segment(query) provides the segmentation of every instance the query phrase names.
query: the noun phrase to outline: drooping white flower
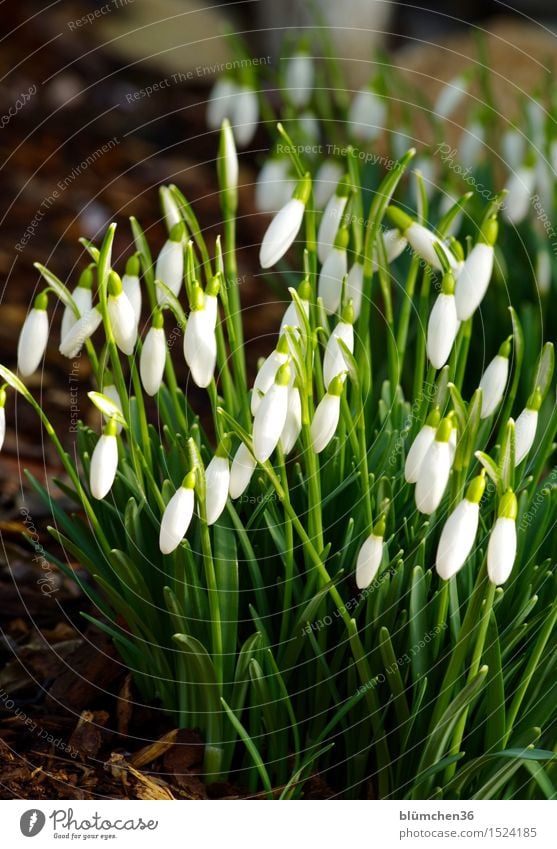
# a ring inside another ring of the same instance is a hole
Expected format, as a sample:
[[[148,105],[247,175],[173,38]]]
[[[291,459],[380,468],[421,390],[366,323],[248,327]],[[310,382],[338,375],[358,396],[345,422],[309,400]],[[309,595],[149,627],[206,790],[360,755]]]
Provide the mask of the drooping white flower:
[[[337,324],[329,337],[325,351],[323,362],[323,377],[326,390],[335,377],[342,372],[347,371],[348,367],[342,350],[339,344],[339,338],[353,355],[354,350],[354,331],[353,327],[354,311],[350,301],[343,311],[342,319]]]
[[[114,379],[109,371],[105,371],[102,389],[102,394],[106,396],[116,407],[123,415],[123,410],[122,405],[118,391],[114,383]],[[116,429],[116,433],[119,434],[122,430],[122,426],[119,422],[114,422]],[[103,419],[108,424],[112,417],[107,413],[103,413]]]
[[[155,277],[171,290],[175,296],[179,295],[182,286],[184,275],[184,243],[185,229],[183,223],[179,223],[173,226],[168,239],[162,247],[156,261],[155,270]],[[167,300],[167,295],[161,287],[156,288],[158,306],[165,304]]]
[[[138,256],[134,255],[127,261],[125,273],[122,278],[122,287],[132,306],[136,322],[138,324],[141,316],[142,298],[141,287],[139,277],[140,265]]]
[[[317,453],[323,452],[332,439],[337,429],[340,415],[340,402],[343,389],[344,375],[337,375],[330,384],[328,389],[316,408],[310,429],[313,450]]]
[[[45,353],[48,340],[49,324],[47,311],[48,299],[47,292],[43,292],[36,297],[33,308],[29,311],[20,332],[17,353],[17,364],[20,374],[24,377],[30,376],[38,367],[42,360]]]
[[[467,94],[469,81],[468,76],[460,74],[449,81],[442,87],[435,101],[433,111],[440,119],[444,120],[454,113]]]
[[[253,425],[253,446],[255,458],[260,462],[265,462],[271,455],[275,449],[285,426],[288,409],[289,384],[291,376],[290,364],[284,363],[277,371],[274,382],[265,395],[260,404],[255,415]]]
[[[288,58],[286,62],[284,77],[284,90],[292,104],[298,108],[306,106],[311,99],[315,73],[314,63],[312,57],[306,52],[300,52]]]
[[[221,283],[221,274],[217,273],[207,284],[204,295],[204,306],[206,315],[207,325],[213,332],[215,330],[218,318],[218,295]]]
[[[280,326],[279,335],[283,334],[286,327],[299,329],[301,321],[296,304],[293,299],[285,311]],[[307,317],[309,317],[310,307],[311,287],[309,280],[305,278],[300,285],[297,293],[300,300],[303,311]],[[289,289],[290,293],[295,290]]]
[[[137,339],[138,329],[133,308],[127,296],[123,290],[122,283],[116,272],[111,271],[109,275],[107,308],[110,324],[116,345],[126,355],[132,355]]]
[[[311,191],[311,179],[308,175],[299,182],[291,198],[272,219],[266,231],[261,245],[259,257],[260,263],[263,268],[269,268],[278,262],[286,253],[294,242],[302,224],[306,205]]]
[[[221,515],[225,507],[229,491],[231,472],[228,458],[229,446],[229,439],[225,438],[218,446],[215,455],[209,463],[205,471],[206,501],[206,518],[207,524],[211,525],[215,523]]]
[[[5,403],[6,401],[6,390],[2,387],[0,390],[0,451],[2,448],[4,443],[6,430]]]
[[[501,142],[502,158],[510,173],[516,171],[524,160],[525,148],[525,142],[526,138],[524,133],[512,128],[502,134]]]
[[[405,478],[408,483],[416,483],[418,479],[421,467],[425,457],[435,438],[436,433],[440,418],[439,410],[436,407],[428,416],[425,423],[420,430],[413,441],[406,458],[404,472]]]
[[[319,138],[320,134],[320,126],[317,116],[309,110],[305,110],[296,118],[296,127],[302,139],[306,140],[310,143],[316,142]]]
[[[257,372],[252,391],[251,402],[251,409],[252,415],[255,415],[264,396],[274,383],[278,369],[287,362],[289,349],[287,340],[285,336],[281,336],[276,348],[265,360]]]
[[[349,235],[347,228],[342,227],[338,232],[333,248],[327,256],[320,271],[318,281],[318,297],[322,299],[324,308],[327,314],[332,314],[338,311],[341,301],[343,280],[347,274],[347,247]]]
[[[78,321],[61,341],[59,348],[59,352],[64,356],[71,359],[75,358],[79,353],[83,345],[95,332],[102,322],[102,313],[99,305],[96,305]]]
[[[415,497],[417,509],[428,516],[433,513],[439,505],[445,492],[449,478],[451,466],[451,453],[449,442],[452,426],[451,418],[443,418],[438,426],[435,437],[426,454],[420,468],[415,490]]]
[[[236,140],[239,147],[245,147],[251,142],[256,132],[259,118],[259,103],[257,94],[251,87],[243,85],[239,87],[233,95],[232,105],[233,109],[232,114],[228,115],[234,130]]]
[[[289,387],[287,413],[284,427],[280,437],[280,444],[282,452],[286,457],[292,450],[299,437],[302,427],[302,410],[299,390],[295,386]]]
[[[186,324],[183,347],[185,359],[195,384],[201,388],[206,388],[213,378],[216,364],[217,352],[217,346],[212,311],[205,308],[205,297],[201,287],[196,286],[192,296],[191,311]]]
[[[506,197],[502,208],[502,212],[507,221],[514,225],[521,223],[527,216],[533,194],[535,189],[536,177],[535,168],[529,165],[525,165],[520,167],[512,173],[505,187],[508,193]]]
[[[290,175],[290,163],[288,159],[283,157],[272,157],[266,161],[258,175],[255,188],[255,204],[258,211],[265,213],[276,212],[290,199],[295,188],[295,182]]]
[[[443,270],[435,249],[435,245],[442,250],[451,269],[455,269],[457,265],[457,260],[452,252],[442,240],[424,226],[415,221],[398,207],[388,206],[387,213],[397,228],[406,239],[414,251],[432,267],[438,270]]]
[[[518,417],[515,424],[515,463],[517,467],[527,455],[531,449],[534,443],[538,423],[539,411],[542,401],[541,393],[537,389],[530,397],[525,408]]]
[[[507,382],[509,370],[509,360],[511,345],[509,337],[501,346],[498,353],[489,364],[484,372],[480,381],[479,387],[482,391],[482,399],[481,418],[484,419],[492,415],[502,400]]]
[[[361,310],[363,292],[364,272],[363,263],[357,260],[354,263],[348,273],[346,284],[346,298],[352,301],[355,320],[359,317]]]
[[[158,310],[154,316],[152,324],[144,340],[141,352],[139,366],[141,382],[146,393],[150,396],[154,396],[159,390],[162,383],[166,361],[167,347],[162,314]]]
[[[358,589],[365,589],[371,584],[379,569],[383,557],[384,543],[385,524],[384,520],[380,520],[377,524],[373,531],[364,542],[359,551],[357,559],[355,579]]]
[[[494,259],[494,244],[496,240],[498,227],[496,218],[492,217],[483,227],[480,238],[467,257],[457,279],[455,293],[457,314],[460,321],[465,321],[470,318],[482,301],[486,292],[492,275]]]
[[[238,193],[239,165],[234,136],[229,120],[225,119],[222,124],[217,165],[217,170],[220,188],[223,194],[226,206],[230,213],[234,213],[237,207]]]
[[[387,111],[384,98],[370,88],[366,88],[357,92],[349,107],[348,118],[349,129],[357,140],[372,141],[378,137],[385,125]]]
[[[195,473],[191,472],[186,475],[182,484],[171,498],[166,507],[162,517],[159,538],[159,548],[163,554],[170,554],[176,549],[184,537],[191,522],[194,508],[194,497]]]
[[[351,189],[349,179],[345,178],[338,183],[335,193],[328,202],[321,219],[318,232],[317,241],[317,251],[319,260],[322,264],[333,249],[337,233],[343,222],[343,218]]]
[[[242,442],[239,446],[234,456],[231,468],[229,487],[229,494],[232,499],[236,499],[242,495],[249,484],[252,476],[257,464],[256,460],[246,445]]]
[[[383,232],[383,239],[388,263],[392,262],[404,251],[408,244],[408,241],[398,228],[393,228]],[[374,259],[373,264],[374,270],[378,270],[378,261],[374,252]]]
[[[478,475],[470,484],[465,498],[461,500],[448,518],[443,528],[438,545],[436,559],[436,570],[441,578],[448,580],[456,574],[462,568],[472,549],[476,537],[479,519],[479,504],[485,490],[485,475]]]
[[[211,90],[208,101],[206,118],[208,127],[213,130],[219,130],[224,119],[231,116],[233,100],[238,90],[238,85],[229,77],[224,76],[218,79]]]
[[[62,317],[60,333],[60,338],[63,340],[78,320],[92,308],[92,296],[93,274],[91,267],[87,267],[81,274],[77,285],[71,294],[74,302],[79,312],[77,317],[71,305],[66,305]]]
[[[498,586],[504,584],[510,576],[515,561],[517,546],[516,519],[518,510],[516,495],[511,490],[502,495],[498,508],[498,516],[490,536],[487,553],[487,570],[490,581]]]
[[[436,300],[429,317],[427,335],[427,355],[434,368],[439,369],[444,366],[451,352],[459,327],[454,291],[455,285],[453,274],[449,272],[443,276],[442,289]]]
[[[118,463],[117,426],[115,421],[111,420],[105,427],[96,445],[91,458],[90,471],[90,490],[94,498],[101,500],[106,496],[112,487],[116,475]]]
[[[460,137],[458,148],[458,152],[459,164],[465,169],[475,169],[482,156],[485,144],[485,128],[482,122],[478,120],[473,120],[467,128],[463,132]],[[444,160],[448,159],[447,155]]]
[[[159,193],[165,221],[169,233],[174,226],[182,221],[180,210],[168,186],[161,186],[159,189]]]
[[[316,209],[322,209],[334,193],[337,185],[343,174],[343,169],[339,162],[332,160],[325,160],[317,171],[314,180],[314,200]]]

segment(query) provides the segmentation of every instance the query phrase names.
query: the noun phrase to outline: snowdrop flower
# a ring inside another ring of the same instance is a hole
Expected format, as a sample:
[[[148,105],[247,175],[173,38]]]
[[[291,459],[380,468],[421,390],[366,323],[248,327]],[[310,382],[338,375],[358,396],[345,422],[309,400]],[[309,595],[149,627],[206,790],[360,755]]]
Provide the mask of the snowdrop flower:
[[[231,114],[233,98],[238,91],[238,85],[229,77],[224,76],[218,79],[211,90],[208,101],[206,118],[208,127],[213,130],[219,130],[224,119]]]
[[[552,275],[552,262],[550,252],[545,248],[540,248],[537,253],[536,260],[536,270],[535,275],[537,287],[541,295],[547,295],[550,291]]]
[[[347,228],[341,227],[338,232],[333,249],[328,255],[320,271],[318,282],[318,297],[322,299],[326,313],[332,314],[338,311],[341,301],[343,281],[347,273],[347,247],[349,239],[349,232]]]
[[[299,390],[295,387],[290,387],[288,393],[288,400],[287,413],[284,427],[280,437],[280,444],[282,452],[286,457],[292,450],[299,437],[302,427],[302,413],[301,400]]]
[[[123,414],[123,409],[118,391],[114,383],[114,379],[110,371],[106,370],[104,374],[104,378],[102,388],[102,394],[106,396],[118,409]],[[111,419],[110,415],[103,413],[102,417],[106,423],[109,423]],[[116,432],[118,436],[122,430],[122,425],[116,422]]]
[[[424,514],[430,515],[438,508],[447,486],[451,467],[451,453],[449,442],[452,429],[452,423],[449,417],[442,419],[437,429],[435,437],[424,458],[420,468],[415,490],[415,497],[417,509]]]
[[[513,128],[506,131],[501,138],[501,147],[503,159],[509,171],[514,172],[519,168],[524,159],[525,149],[525,138],[524,134]]]
[[[492,217],[483,227],[478,241],[469,253],[457,277],[455,296],[458,319],[464,321],[471,317],[482,301],[487,290],[492,275],[494,259],[494,245],[497,237],[498,227],[496,218]]]
[[[159,539],[159,548],[163,554],[170,554],[175,550],[185,536],[192,519],[194,507],[195,472],[191,471],[185,477],[182,484],[169,501],[162,516]]]
[[[93,334],[102,322],[102,313],[99,305],[97,305],[76,322],[72,328],[61,341],[59,348],[59,352],[64,356],[71,359],[75,358],[79,353],[83,345]]]
[[[334,193],[337,185],[343,174],[343,169],[339,162],[331,160],[326,160],[319,168],[314,179],[314,200],[316,209],[322,209]]]
[[[525,164],[512,173],[505,187],[508,193],[502,208],[503,215],[510,224],[517,225],[522,222],[527,215],[535,187],[536,178],[535,169],[533,164]]]
[[[107,305],[110,324],[116,345],[124,354],[129,355],[133,353],[137,337],[138,329],[133,308],[127,296],[123,290],[122,282],[116,272],[111,270],[108,281],[108,300]]]
[[[278,262],[287,252],[296,238],[300,229],[304,215],[306,205],[309,199],[311,191],[311,178],[308,174],[298,182],[292,197],[279,211],[270,222],[262,241],[259,257],[260,263],[263,268],[269,268]]]
[[[76,323],[80,317],[87,313],[92,307],[92,296],[93,274],[92,268],[89,266],[81,273],[77,285],[71,295],[80,315],[76,315],[71,305],[66,305],[62,317],[60,334],[60,338],[64,339],[68,333]]]
[[[333,379],[339,374],[347,370],[347,364],[342,350],[338,342],[339,338],[353,355],[354,350],[354,331],[353,327],[354,315],[354,311],[350,301],[343,311],[342,317],[333,330],[328,340],[324,355],[323,366],[323,375],[325,387],[327,390]]]
[[[343,389],[344,379],[344,374],[339,374],[333,379],[315,411],[310,430],[313,450],[317,453],[322,452],[331,441],[337,429],[340,413],[340,401]]]
[[[220,443],[212,459],[205,470],[206,506],[206,521],[208,525],[214,524],[221,515],[225,507],[228,495],[230,483],[230,464],[228,458],[230,447],[230,440],[226,437]]]
[[[357,259],[352,266],[348,274],[346,282],[346,298],[352,301],[354,316],[355,320],[359,317],[361,310],[363,290],[364,274],[363,263]]]
[[[218,317],[218,294],[220,289],[222,276],[219,271],[209,282],[206,287],[204,295],[204,306],[206,314],[207,326],[213,331],[215,330]]]
[[[388,262],[391,263],[404,251],[407,246],[408,242],[406,238],[401,233],[396,227],[383,232],[383,239]],[[376,271],[378,268],[378,263],[376,257],[374,257],[373,266]]]
[[[217,348],[212,309],[207,310],[205,304],[205,296],[200,286],[196,285],[192,294],[191,303],[191,311],[186,324],[183,347],[185,359],[195,384],[201,388],[206,388],[213,378],[216,362]]]
[[[266,213],[275,212],[288,202],[295,188],[295,182],[290,175],[290,161],[285,158],[272,157],[266,161],[258,175],[255,188],[255,205],[259,212]]]
[[[428,416],[425,423],[416,436],[410,448],[406,458],[404,472],[405,478],[408,483],[416,483],[418,479],[421,467],[425,457],[435,438],[440,419],[440,414],[438,408],[435,408]]]
[[[6,400],[6,390],[2,387],[0,390],[0,450],[2,449],[4,442],[6,430],[5,406]]]
[[[289,385],[291,377],[291,370],[288,363],[284,363],[277,371],[273,385],[269,389],[262,400],[254,417],[253,430],[253,445],[255,458],[262,463],[268,459],[275,449],[285,426],[288,408]]]
[[[256,376],[252,390],[251,403],[251,411],[254,417],[258,409],[264,396],[274,383],[277,372],[281,366],[285,364],[288,360],[289,348],[286,336],[281,336],[275,350],[268,356],[259,369]]]
[[[451,352],[459,327],[459,321],[457,316],[456,301],[454,294],[455,288],[454,275],[449,272],[444,275],[441,292],[437,298],[430,314],[427,333],[427,355],[434,368],[441,369],[445,364]]]
[[[348,175],[343,180],[338,183],[335,193],[328,202],[322,216],[318,232],[317,241],[317,250],[319,261],[323,264],[333,249],[336,235],[343,221],[343,217],[351,190]]]
[[[306,110],[296,118],[296,128],[302,138],[310,142],[314,142],[318,140],[320,135],[320,127],[319,122],[316,116],[313,112]]]
[[[539,389],[536,389],[529,399],[525,408],[518,417],[515,424],[515,465],[518,466],[530,451],[534,442],[537,428],[539,412],[542,402],[542,397]]]
[[[140,264],[138,256],[134,255],[127,260],[125,273],[122,278],[122,287],[132,306],[136,322],[138,325],[141,317],[142,299],[141,288],[139,278]]]
[[[371,584],[379,569],[382,559],[384,547],[385,521],[383,517],[375,526],[372,532],[367,538],[361,547],[358,554],[356,566],[356,573],[355,578],[358,589],[365,589]]]
[[[141,380],[144,390],[149,396],[153,396],[159,391],[163,378],[166,361],[167,348],[163,316],[161,312],[157,310],[154,314],[152,325],[147,333],[142,346],[139,368]]]
[[[38,367],[42,360],[45,353],[48,340],[49,324],[47,311],[48,301],[48,296],[46,292],[42,292],[35,299],[34,305],[27,315],[20,332],[17,351],[17,366],[20,373],[23,377],[30,376]]]
[[[171,290],[175,296],[179,295],[182,285],[184,274],[184,255],[183,242],[185,235],[185,225],[181,222],[173,226],[168,239],[164,244],[157,258],[155,268],[155,277]],[[159,306],[165,304],[167,299],[164,291],[157,287],[157,299]]]
[[[170,190],[167,186],[161,186],[159,189],[159,193],[165,221],[168,231],[170,232],[174,226],[182,221],[180,210]]]
[[[513,491],[509,490],[502,497],[499,503],[497,518],[490,536],[487,553],[487,570],[490,581],[498,586],[504,584],[511,573],[516,555],[517,544],[516,521],[518,510],[517,500]]]
[[[279,335],[283,334],[286,327],[300,329],[300,319],[296,305],[293,299],[285,311],[280,326]],[[298,289],[297,293],[303,310],[306,316],[309,317],[310,305],[310,300],[312,292],[311,284],[307,278],[304,278]],[[295,290],[289,289],[290,293]]]
[[[223,194],[226,207],[230,213],[234,213],[237,209],[238,197],[238,189],[239,167],[238,158],[232,129],[229,120],[225,119],[222,124],[217,162],[217,169],[219,185]]]
[[[511,348],[511,336],[501,345],[498,353],[489,364],[484,372],[480,381],[479,387],[482,391],[482,399],[481,418],[484,419],[492,415],[499,405],[502,399],[507,382],[509,370],[509,359]]]
[[[464,130],[460,137],[458,149],[459,160],[462,168],[471,170],[476,168],[484,150],[485,140],[485,128],[481,121],[475,120]],[[448,161],[450,157],[446,156],[442,161]],[[451,147],[447,144],[447,148]]]
[[[251,142],[256,132],[259,118],[259,103],[257,93],[249,86],[245,85],[239,87],[233,97],[233,113],[229,117],[234,128],[236,140],[239,147],[245,147]]]
[[[232,499],[236,499],[242,495],[248,486],[257,464],[256,460],[246,445],[242,442],[239,446],[234,456],[231,468],[229,487],[229,494]]]
[[[439,93],[435,102],[433,111],[440,119],[445,120],[453,114],[467,94],[469,80],[467,75],[461,73],[444,85]]]
[[[315,72],[313,59],[306,51],[290,56],[286,63],[284,78],[284,89],[291,103],[297,108],[301,108],[307,105],[311,98],[313,87]]]
[[[112,487],[116,474],[118,463],[118,449],[116,436],[117,432],[117,424],[112,418],[105,427],[96,445],[91,458],[90,471],[90,490],[94,498],[100,500],[106,496]]]
[[[440,577],[447,580],[457,574],[464,564],[472,549],[476,537],[479,520],[479,504],[485,490],[485,474],[482,473],[471,481],[465,496],[449,516],[443,528],[438,545],[436,559],[436,570]]]
[[[406,239],[414,251],[433,268],[442,271],[442,267],[434,246],[437,245],[444,253],[449,266],[453,269],[457,266],[457,260],[447,246],[433,233],[425,227],[417,222],[397,207],[388,206],[387,213],[396,227]]]
[[[348,117],[349,128],[356,139],[363,141],[371,141],[377,138],[384,126],[387,112],[384,98],[377,94],[373,89],[368,87],[359,91],[355,96],[349,108]]]

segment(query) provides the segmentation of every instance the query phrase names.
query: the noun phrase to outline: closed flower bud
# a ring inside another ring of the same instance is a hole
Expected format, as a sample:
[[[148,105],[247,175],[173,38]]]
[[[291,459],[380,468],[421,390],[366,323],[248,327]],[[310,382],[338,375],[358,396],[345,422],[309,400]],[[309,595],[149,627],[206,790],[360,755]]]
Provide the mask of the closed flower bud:
[[[343,280],[347,273],[347,253],[346,248],[348,240],[348,232],[345,228],[341,228],[337,236],[335,245],[327,257],[320,271],[318,282],[318,297],[322,299],[326,313],[332,314],[338,311],[341,300]]]
[[[479,387],[482,391],[482,399],[481,418],[484,419],[492,415],[501,402],[503,397],[508,378],[509,369],[510,339],[501,346],[498,354],[493,358],[482,376]]]
[[[159,548],[163,554],[170,554],[175,550],[183,539],[190,525],[194,508],[194,498],[195,472],[190,472],[184,479],[183,483],[169,501],[162,516],[159,539]]]
[[[184,275],[184,253],[183,242],[185,234],[185,227],[181,222],[173,226],[169,238],[164,244],[157,258],[155,269],[155,277],[171,290],[175,296],[179,295],[182,286]],[[167,301],[166,292],[157,286],[157,300],[159,305],[163,305]]]
[[[449,417],[441,420],[434,439],[421,465],[415,491],[415,497],[417,509],[428,516],[436,510],[441,502],[447,486],[452,462],[449,441],[452,428],[452,424]]]
[[[434,368],[439,369],[444,366],[450,354],[458,331],[459,325],[454,294],[454,276],[450,272],[444,276],[442,290],[435,302],[429,318],[427,336],[427,355]]]
[[[228,495],[230,483],[230,466],[228,458],[229,442],[228,437],[219,446],[214,456],[208,465],[205,471],[206,499],[206,518],[207,524],[211,525],[215,523],[221,515],[225,507]]]
[[[205,297],[200,287],[197,287],[192,305],[192,310],[188,318],[184,335],[184,356],[195,384],[201,388],[206,388],[213,378],[216,364],[217,348],[214,326],[212,327],[213,315],[205,309]]]
[[[219,180],[219,184],[227,206],[230,212],[235,212],[238,200],[238,189],[239,166],[233,132],[228,119],[225,119],[222,124],[217,165],[217,169]]]
[[[493,218],[485,225],[481,240],[472,249],[458,275],[455,292],[457,314],[460,321],[464,321],[471,317],[482,301],[486,292],[492,275],[494,258],[494,250],[493,245],[497,235],[497,220]]]
[[[281,321],[279,335],[283,334],[286,327],[296,328],[300,328],[300,319],[296,305],[293,300],[288,306]],[[303,311],[307,317],[309,317],[310,307],[311,285],[306,278],[300,285],[297,293],[300,300]]]
[[[292,56],[287,60],[286,65],[284,79],[284,88],[291,103],[295,106],[299,108],[306,106],[311,98],[313,88],[314,76],[314,65],[312,57],[305,52],[301,52]]]
[[[333,330],[327,344],[324,356],[323,365],[323,377],[326,390],[334,378],[340,373],[346,371],[348,367],[342,350],[338,342],[339,338],[353,355],[354,350],[354,331],[352,323],[354,317],[354,313],[349,301],[349,306],[344,309],[343,314],[343,318],[336,326]]]
[[[242,495],[248,486],[257,464],[256,460],[246,445],[242,442],[239,446],[233,459],[231,470],[229,486],[229,494],[232,499],[236,499]]]
[[[78,355],[85,341],[89,339],[98,328],[102,322],[102,314],[99,306],[97,305],[76,322],[72,328],[62,340],[58,351],[65,357],[72,359]]]
[[[471,482],[465,498],[460,502],[448,518],[443,528],[438,546],[436,558],[436,569],[440,577],[447,580],[454,576],[463,566],[471,551],[476,537],[479,519],[479,505],[485,489],[485,477],[481,474]]]
[[[241,86],[233,96],[233,114],[229,115],[234,131],[238,147],[245,147],[251,142],[256,132],[259,118],[259,105],[257,93],[251,88],[247,86]]]
[[[340,415],[340,400],[343,389],[344,375],[337,375],[331,383],[327,391],[316,408],[313,419],[311,423],[311,436],[312,446],[315,453],[320,453],[325,449],[332,439],[337,429]]]
[[[322,216],[318,232],[317,241],[317,250],[319,261],[323,264],[334,246],[337,233],[340,227],[343,222],[343,218],[351,188],[348,178],[346,178],[338,184],[334,195],[329,200]]]
[[[106,426],[94,449],[90,466],[90,489],[93,497],[100,500],[106,496],[112,487],[116,475],[118,463],[118,449],[116,436],[117,430],[116,424],[112,419]]]
[[[72,293],[72,298],[79,312],[77,317],[71,305],[66,306],[63,313],[60,332],[60,338],[63,340],[81,316],[85,315],[92,307],[92,294],[93,274],[92,269],[89,267],[82,272],[79,279],[78,284]]]
[[[355,578],[358,589],[365,589],[371,584],[377,573],[381,564],[384,547],[384,536],[385,526],[384,521],[380,521],[362,545],[358,554],[356,568],[356,574]]]
[[[508,491],[502,496],[498,509],[498,516],[490,536],[487,553],[487,570],[490,581],[498,586],[504,584],[510,576],[516,555],[517,545],[516,519],[517,515],[517,503],[516,496],[512,491]]]
[[[518,225],[526,218],[531,202],[532,195],[535,188],[536,176],[534,167],[527,165],[518,168],[512,173],[505,187],[508,193],[505,200],[502,210],[503,214],[507,221],[514,225]]]
[[[406,458],[404,472],[405,478],[408,483],[416,483],[418,479],[421,467],[425,457],[434,440],[440,417],[439,411],[436,408],[428,417],[425,424],[420,430],[416,436],[410,448]]]
[[[338,162],[331,160],[326,160],[319,168],[314,179],[314,200],[316,209],[322,209],[327,203],[334,193],[337,185],[343,174],[343,168]]]
[[[275,449],[285,426],[288,409],[288,398],[289,390],[288,386],[291,376],[290,364],[284,363],[278,370],[273,384],[266,393],[259,406],[255,415],[253,426],[253,442],[254,454],[257,460],[263,463],[268,459]]]
[[[132,306],[136,322],[138,324],[141,316],[142,300],[141,287],[139,277],[140,266],[138,257],[134,255],[128,261],[126,265],[126,271],[122,279],[122,287]]]
[[[521,412],[516,421],[515,426],[515,463],[517,467],[527,455],[531,449],[535,439],[540,408],[542,400],[540,392],[537,389],[530,398],[525,409]]]
[[[284,427],[280,439],[280,444],[282,451],[285,456],[289,454],[293,449],[302,429],[302,412],[300,395],[299,390],[295,387],[289,387],[287,413]]]
[[[258,211],[265,213],[276,212],[290,199],[295,188],[295,182],[290,175],[290,163],[288,159],[273,157],[265,162],[258,176],[255,188],[255,204]]]
[[[151,327],[144,340],[140,357],[140,375],[142,384],[145,391],[149,396],[153,396],[159,391],[163,378],[166,360],[167,349],[166,338],[163,326],[162,313],[156,313]]]
[[[260,405],[262,398],[274,383],[278,369],[288,361],[288,344],[286,339],[283,335],[279,340],[277,347],[266,359],[263,363],[256,376],[252,390],[251,403],[251,409],[252,415],[255,415]]]
[[[359,317],[361,310],[363,291],[364,273],[363,264],[356,260],[348,273],[346,284],[346,298],[352,301],[355,320]]]
[[[435,249],[435,245],[443,251],[450,267],[455,270],[458,262],[449,248],[433,233],[425,227],[417,222],[397,207],[388,206],[387,213],[395,225],[407,240],[413,250],[433,268],[442,271],[442,266]]]
[[[116,345],[124,354],[129,355],[133,353],[137,337],[137,324],[133,308],[126,294],[124,293],[120,279],[116,273],[112,271],[109,275],[109,290],[107,307],[110,324]]]
[[[259,257],[260,263],[263,268],[269,268],[278,262],[287,252],[295,240],[302,223],[306,206],[311,189],[311,180],[308,174],[298,184],[291,199],[283,206],[270,222],[262,241]]]
[[[370,141],[376,139],[381,132],[385,124],[387,110],[384,99],[371,89],[367,88],[359,91],[355,96],[349,108],[348,117],[349,129],[357,140]]]
[[[23,377],[31,375],[38,367],[44,356],[48,340],[49,324],[47,311],[48,299],[46,293],[42,293],[36,297],[34,306],[28,313],[21,330],[18,342],[17,357],[18,370]]]
[[[167,229],[170,232],[174,226],[182,221],[180,210],[170,190],[167,186],[161,186],[159,189],[159,193],[165,221]]]

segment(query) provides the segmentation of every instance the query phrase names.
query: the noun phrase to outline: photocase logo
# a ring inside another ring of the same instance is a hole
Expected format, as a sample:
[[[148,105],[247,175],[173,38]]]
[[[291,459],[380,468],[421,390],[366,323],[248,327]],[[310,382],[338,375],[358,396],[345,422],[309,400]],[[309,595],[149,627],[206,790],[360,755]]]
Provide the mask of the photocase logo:
[[[46,820],[45,814],[41,811],[37,809],[32,809],[25,812],[20,819],[20,829],[23,835],[29,837],[37,836],[42,830],[45,824]]]

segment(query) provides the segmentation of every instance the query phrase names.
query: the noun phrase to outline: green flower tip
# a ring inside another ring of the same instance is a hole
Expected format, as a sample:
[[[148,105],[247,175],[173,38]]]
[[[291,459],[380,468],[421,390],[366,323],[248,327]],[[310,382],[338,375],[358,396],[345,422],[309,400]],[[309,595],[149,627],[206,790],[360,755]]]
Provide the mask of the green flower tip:
[[[310,301],[312,294],[312,287],[309,279],[306,277],[300,284],[298,290],[298,294],[301,300],[306,301]]]
[[[442,281],[441,290],[444,295],[454,295],[455,287],[455,280],[452,271],[447,271],[444,275]]]
[[[275,383],[279,386],[286,386],[289,384],[291,376],[291,370],[288,361],[278,368],[275,378]]]
[[[338,231],[334,243],[334,247],[341,250],[345,250],[348,246],[350,235],[349,229],[347,227],[341,226]]]
[[[154,311],[153,316],[152,323],[152,327],[156,329],[162,329],[164,326],[164,317],[162,311],[158,309]]]
[[[78,287],[84,289],[91,290],[93,285],[94,278],[93,271],[93,266],[89,265],[82,271],[79,277],[78,282]]]
[[[500,356],[508,359],[510,355],[511,351],[511,346],[513,338],[511,334],[504,342],[503,342],[499,349],[498,354]]]
[[[504,518],[516,521],[518,510],[517,499],[515,494],[512,490],[508,490],[500,499],[498,507],[498,518]]]
[[[111,270],[108,276],[108,289],[109,295],[115,297],[121,294],[123,290],[122,284],[121,280],[119,276],[115,271]]]
[[[404,234],[408,229],[414,222],[413,218],[398,207],[391,205],[387,207],[386,213],[388,217],[398,230],[399,229]]]
[[[351,194],[352,190],[352,186],[349,174],[345,174],[343,178],[339,182],[336,189],[335,194],[338,197],[347,197]]]
[[[340,397],[342,393],[345,379],[345,373],[340,374],[333,378],[329,385],[327,393],[332,396]]]
[[[453,429],[453,424],[451,418],[448,416],[441,420],[437,428],[435,439],[438,442],[444,443],[449,441],[451,433]]]
[[[192,287],[189,299],[190,301],[190,307],[192,311],[198,311],[204,309],[204,295],[203,291],[201,287],[197,282]]]
[[[467,491],[466,498],[468,501],[474,504],[479,504],[485,491],[486,484],[485,475],[485,470],[483,473],[472,479]]]
[[[373,534],[378,537],[383,538],[385,534],[386,528],[386,518],[383,514],[373,527]]]
[[[194,489],[196,482],[196,473],[193,468],[183,479],[182,483],[182,487],[186,489]]]
[[[106,387],[110,386],[114,386],[114,379],[112,373],[109,369],[105,369],[103,379],[103,392],[105,391]]]
[[[135,277],[139,276],[140,264],[139,257],[135,254],[127,260],[126,267],[125,271],[126,275]]]
[[[428,415],[425,423],[427,426],[437,428],[441,419],[439,407],[436,406]]]
[[[354,312],[353,303],[352,299],[350,299],[345,305],[342,311],[341,318],[342,321],[347,324],[353,324],[355,319]]]
[[[4,387],[0,388],[0,408],[4,408],[5,406],[7,396],[6,391]]]
[[[118,427],[117,423],[114,418],[111,418],[105,426],[102,433],[106,436],[110,436],[115,437],[118,431]]]
[[[536,387],[534,391],[530,396],[527,403],[527,409],[537,412],[540,410],[543,400],[540,388]]]
[[[311,173],[307,172],[299,181],[292,195],[293,199],[301,200],[305,207],[306,206],[310,197],[312,185]]]
[[[173,225],[170,231],[169,237],[170,241],[181,242],[184,238],[186,234],[184,222],[180,221]]]
[[[222,458],[227,458],[230,454],[232,442],[230,436],[225,435],[221,440],[217,448],[215,453],[217,457]]]
[[[491,216],[483,226],[478,239],[478,243],[483,243],[493,247],[497,239],[498,231],[498,222],[496,216]]]
[[[222,274],[219,270],[212,278],[207,285],[206,290],[206,294],[209,296],[216,297],[221,289]]]
[[[278,342],[276,348],[277,353],[282,354],[288,354],[289,350],[289,346],[287,337],[284,332],[280,337]]]
[[[34,302],[34,309],[39,310],[46,310],[48,306],[48,295],[46,290],[37,295]]]
[[[453,236],[449,240],[449,247],[458,262],[463,262],[465,259],[464,251],[461,243]]]

